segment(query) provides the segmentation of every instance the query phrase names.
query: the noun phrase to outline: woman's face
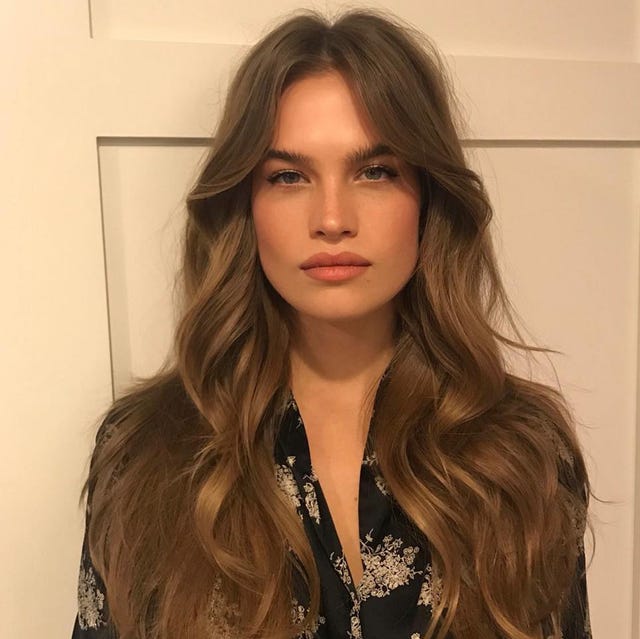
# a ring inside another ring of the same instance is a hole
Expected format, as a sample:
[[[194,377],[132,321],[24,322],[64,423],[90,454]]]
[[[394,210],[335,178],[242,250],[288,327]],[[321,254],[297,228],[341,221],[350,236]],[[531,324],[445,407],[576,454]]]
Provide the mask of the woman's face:
[[[379,141],[373,127],[364,120],[342,75],[332,72],[300,79],[288,87],[281,95],[274,138],[264,161],[255,168],[252,180],[252,211],[262,269],[274,289],[300,314],[330,321],[356,319],[385,309],[394,311],[394,299],[410,278],[417,261],[420,190],[416,168],[380,148],[370,157],[347,160],[355,151],[375,147]],[[370,264],[346,274],[336,268],[302,269],[301,265],[313,255],[324,252],[332,256],[348,251],[360,256]],[[307,162],[287,156],[283,152],[309,157]]]

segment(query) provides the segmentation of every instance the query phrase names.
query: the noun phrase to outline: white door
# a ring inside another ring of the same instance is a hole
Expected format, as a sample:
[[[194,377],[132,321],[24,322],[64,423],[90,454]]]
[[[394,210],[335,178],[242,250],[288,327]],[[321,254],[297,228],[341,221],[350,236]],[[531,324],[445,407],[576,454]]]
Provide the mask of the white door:
[[[3,412],[0,475],[3,505],[0,535],[0,636],[13,639],[70,636],[76,606],[76,582],[84,513],[77,503],[92,441],[94,420],[131,376],[151,374],[165,355],[173,321],[171,296],[184,199],[215,125],[224,91],[237,59],[270,23],[298,3],[211,2],[206,0],[55,2],[37,1],[0,5],[2,61],[1,255],[4,301],[1,315]],[[495,239],[512,300],[538,343],[565,353],[551,360],[579,419],[596,493],[616,505],[593,504],[598,546],[588,579],[594,637],[638,638],[640,552],[634,565],[635,494],[639,228],[640,212],[640,80],[637,5],[571,0],[551,3],[451,2],[391,2],[387,6],[431,36],[447,55],[469,123],[465,141],[472,162],[484,175],[495,206]],[[315,3],[320,9],[337,9],[340,3]]]

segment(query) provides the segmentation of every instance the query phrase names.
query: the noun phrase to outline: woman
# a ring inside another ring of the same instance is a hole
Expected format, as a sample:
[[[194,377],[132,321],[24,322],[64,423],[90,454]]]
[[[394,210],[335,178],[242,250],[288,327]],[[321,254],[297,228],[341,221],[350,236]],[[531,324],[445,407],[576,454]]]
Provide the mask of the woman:
[[[489,233],[492,209],[480,178],[466,164],[452,113],[453,96],[442,59],[426,37],[386,13],[352,9],[332,23],[314,11],[302,10],[276,26],[251,49],[234,76],[209,157],[189,197],[182,272],[184,299],[172,360],[154,378],[139,381],[102,416],[87,482],[87,519],[74,638],[295,637],[510,639],[590,637],[583,542],[591,487],[567,402],[555,389],[508,372],[499,345],[541,351],[522,342],[501,281]],[[502,336],[494,326],[506,318],[521,341]]]

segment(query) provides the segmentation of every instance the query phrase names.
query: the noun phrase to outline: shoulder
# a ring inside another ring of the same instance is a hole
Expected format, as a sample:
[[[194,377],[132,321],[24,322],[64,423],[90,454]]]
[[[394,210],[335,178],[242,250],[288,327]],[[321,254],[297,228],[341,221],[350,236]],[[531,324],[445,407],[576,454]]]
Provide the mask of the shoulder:
[[[188,395],[178,374],[174,371],[138,381],[108,407],[99,417],[96,422],[94,445],[94,454],[106,448],[111,452],[115,449],[132,451],[147,444],[163,440],[169,443],[172,438],[189,430],[189,425],[195,426],[200,423],[201,415]]]
[[[535,438],[544,449],[555,458],[559,472],[559,479],[570,483],[573,475],[579,480],[586,472],[583,451],[577,430],[574,412],[564,395],[557,389],[544,383],[509,375],[507,384],[508,390],[502,404],[506,413],[511,414],[512,418],[526,425],[529,433],[539,435]]]

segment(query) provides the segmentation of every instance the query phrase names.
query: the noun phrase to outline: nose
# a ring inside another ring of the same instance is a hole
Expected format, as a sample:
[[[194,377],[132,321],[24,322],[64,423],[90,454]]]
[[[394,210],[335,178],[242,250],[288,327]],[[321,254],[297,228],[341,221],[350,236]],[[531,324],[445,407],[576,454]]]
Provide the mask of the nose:
[[[357,234],[357,206],[355,198],[351,197],[337,183],[318,190],[317,198],[312,204],[313,210],[310,217],[310,227],[311,235],[315,237],[319,235],[331,238],[338,238],[344,235],[352,236]]]

